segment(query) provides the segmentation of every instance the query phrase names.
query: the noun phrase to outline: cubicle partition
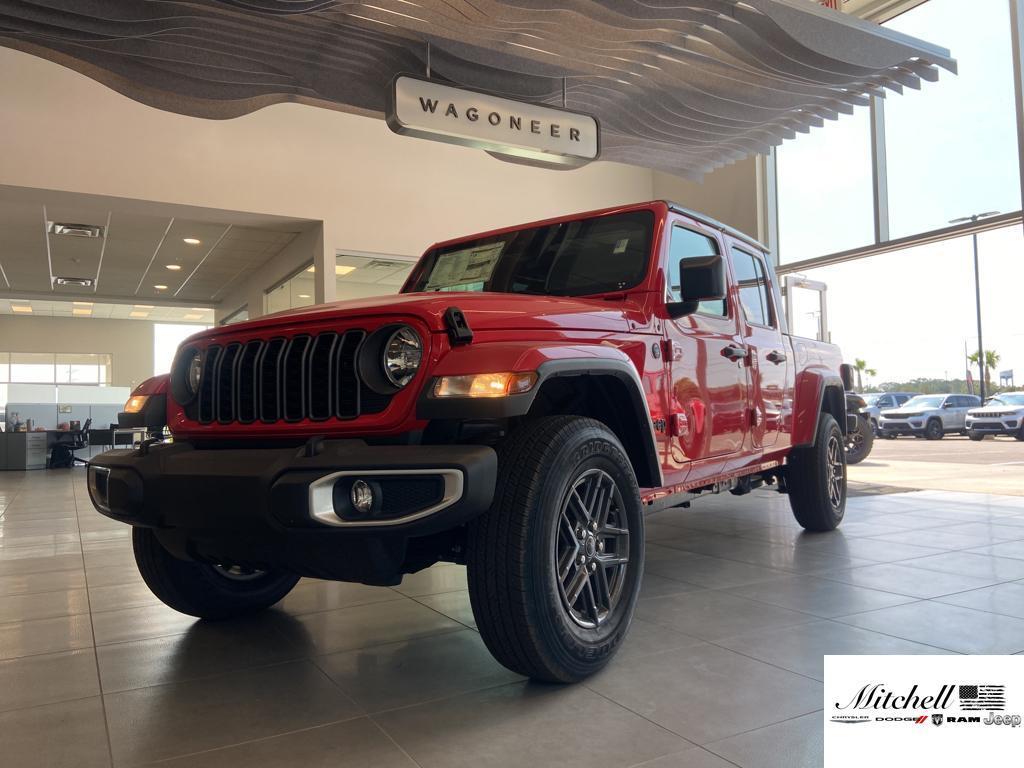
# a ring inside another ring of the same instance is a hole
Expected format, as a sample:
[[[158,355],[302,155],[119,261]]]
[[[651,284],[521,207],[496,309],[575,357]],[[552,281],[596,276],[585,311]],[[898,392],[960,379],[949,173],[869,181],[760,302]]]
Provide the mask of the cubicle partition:
[[[33,385],[8,385],[8,401],[5,406],[7,432],[0,433],[0,469],[20,470],[46,468],[49,453],[55,443],[62,439],[57,431],[60,425],[77,421],[82,429],[89,420],[93,429],[108,431],[111,424],[116,424],[119,412],[130,395],[130,389],[126,387],[108,387]],[[30,421],[35,432],[13,432],[15,421],[25,425]]]

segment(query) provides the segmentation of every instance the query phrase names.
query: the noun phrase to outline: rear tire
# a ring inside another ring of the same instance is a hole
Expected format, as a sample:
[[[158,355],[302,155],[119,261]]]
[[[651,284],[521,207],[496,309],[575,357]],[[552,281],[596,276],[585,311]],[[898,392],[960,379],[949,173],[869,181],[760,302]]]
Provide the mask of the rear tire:
[[[205,619],[225,619],[258,612],[276,603],[285,597],[300,579],[297,575],[278,571],[253,571],[248,573],[235,569],[176,558],[160,543],[152,529],[135,527],[133,531],[133,545],[135,558],[139,571],[150,590],[165,604],[179,612]]]
[[[617,651],[630,627],[643,573],[644,529],[639,489],[631,466],[618,439],[602,422],[576,416],[552,416],[527,424],[512,434],[499,449],[499,478],[492,509],[471,522],[467,534],[467,571],[471,603],[482,639],[496,659],[511,670],[537,680],[551,682],[578,682],[602,668]]]
[[[933,418],[927,422],[924,433],[925,438],[929,440],[941,440],[944,436],[944,431],[941,420]]]
[[[844,517],[847,488],[846,457],[843,447],[844,437],[834,418],[829,413],[821,413],[815,441],[813,445],[793,449],[787,462],[786,483],[792,511],[798,523],[808,531],[817,532],[831,531],[838,527]]]
[[[870,453],[873,447],[874,435],[870,421],[863,416],[857,415],[857,429],[847,435],[846,452],[846,459],[847,465],[857,464],[864,460]]]
[[[1024,423],[1018,430],[1014,435],[1016,440],[1020,441],[1024,441]]]

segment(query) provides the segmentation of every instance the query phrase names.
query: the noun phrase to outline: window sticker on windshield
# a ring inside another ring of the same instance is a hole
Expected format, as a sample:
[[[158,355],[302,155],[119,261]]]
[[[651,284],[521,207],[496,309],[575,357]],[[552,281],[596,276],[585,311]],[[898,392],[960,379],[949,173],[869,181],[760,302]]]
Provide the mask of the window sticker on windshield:
[[[454,290],[482,290],[483,284],[487,282],[504,247],[504,241],[485,246],[442,254],[436,260],[425,287],[425,291]]]
[[[625,253],[629,242],[628,238],[623,238],[618,240],[613,251],[613,254],[620,254]]]

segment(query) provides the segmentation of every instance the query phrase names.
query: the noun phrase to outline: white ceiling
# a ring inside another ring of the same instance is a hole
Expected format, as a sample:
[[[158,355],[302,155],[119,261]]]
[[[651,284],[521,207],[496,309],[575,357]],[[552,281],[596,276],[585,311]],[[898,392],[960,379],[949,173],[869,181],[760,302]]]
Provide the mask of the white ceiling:
[[[272,259],[312,222],[307,221],[87,195],[0,187],[0,297],[53,295],[67,297],[89,295],[117,300],[162,301],[210,306],[220,302],[227,290],[252,270]],[[102,238],[87,238],[47,233],[47,222],[97,225],[105,229]],[[92,278],[92,287],[53,285],[52,277]],[[194,244],[185,243],[186,238],[200,241]]]
[[[0,298],[0,315],[9,315],[29,317],[59,317],[143,320],[166,323],[209,325],[214,324],[214,309],[207,307],[184,307],[148,304],[116,303],[34,299],[24,300]]]

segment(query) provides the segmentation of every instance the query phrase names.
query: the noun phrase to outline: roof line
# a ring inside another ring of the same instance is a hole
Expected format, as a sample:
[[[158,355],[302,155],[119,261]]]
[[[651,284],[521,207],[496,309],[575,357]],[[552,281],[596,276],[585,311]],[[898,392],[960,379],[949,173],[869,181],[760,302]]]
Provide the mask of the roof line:
[[[688,216],[704,224],[729,235],[753,247],[760,249],[766,253],[770,253],[770,249],[761,242],[737,229],[708,216],[668,200],[663,200],[671,211]]]

